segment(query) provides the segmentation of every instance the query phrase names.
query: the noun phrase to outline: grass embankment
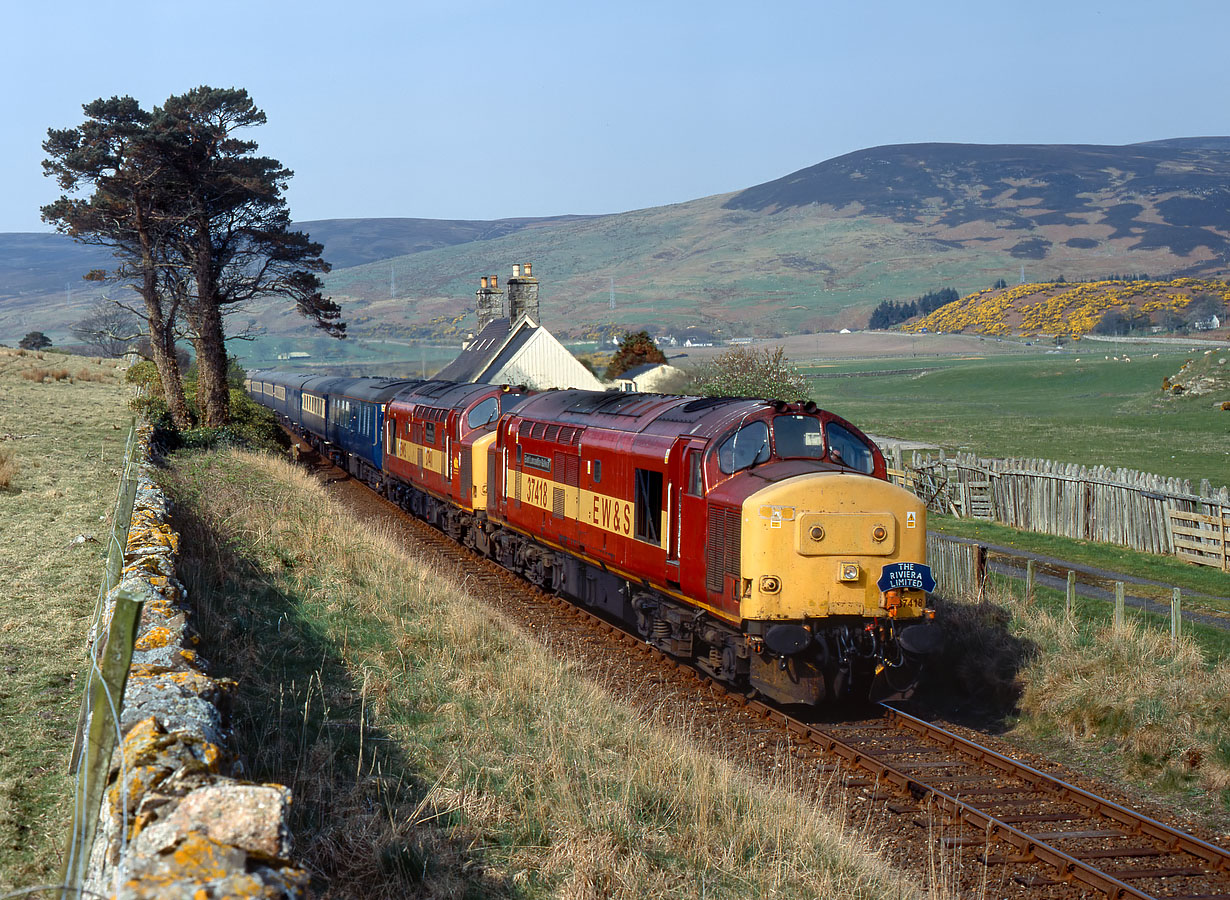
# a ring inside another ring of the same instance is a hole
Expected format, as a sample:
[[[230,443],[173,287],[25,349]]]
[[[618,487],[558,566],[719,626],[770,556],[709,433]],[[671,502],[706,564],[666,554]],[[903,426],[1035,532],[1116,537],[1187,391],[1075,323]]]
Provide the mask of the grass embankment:
[[[254,779],[283,781],[293,789],[297,856],[320,881],[322,896],[445,896],[590,897],[909,896],[882,863],[852,846],[814,801],[748,779],[619,703],[465,595],[452,576],[411,555],[390,536],[353,521],[312,479],[276,458],[227,450],[173,456],[168,481],[177,503],[184,555],[180,570],[198,609],[203,655],[240,684],[235,716],[238,740]]]
[[[1122,467],[1192,480],[1194,488],[1206,477],[1216,488],[1230,482],[1230,413],[1214,407],[1211,397],[1163,394],[1163,379],[1174,376],[1192,354],[1151,347],[1080,342],[1068,345],[1063,354],[990,358],[946,365],[924,375],[913,373],[843,378],[812,378],[809,383],[813,399],[871,433],[932,443],[950,450],[970,451],[983,456],[1040,458],[1092,466]],[[880,360],[880,370],[918,368],[920,360]]]
[[[0,577],[5,589],[0,608],[0,892],[53,880],[70,823],[72,786],[66,772],[79,703],[75,680],[84,663],[84,641],[104,570],[101,556],[113,508],[130,416],[125,406],[127,392],[112,361],[0,348]]]

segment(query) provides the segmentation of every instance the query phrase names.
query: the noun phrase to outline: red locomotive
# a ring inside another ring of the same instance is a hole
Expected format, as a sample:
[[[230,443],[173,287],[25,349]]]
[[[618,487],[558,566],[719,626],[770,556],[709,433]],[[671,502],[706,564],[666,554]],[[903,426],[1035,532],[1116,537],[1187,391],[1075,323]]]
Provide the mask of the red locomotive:
[[[904,693],[914,686],[920,661],[939,647],[926,597],[935,585],[925,561],[926,509],[914,495],[887,482],[883,454],[858,428],[813,404],[569,390],[535,393],[483,385],[431,381],[412,384],[387,401],[384,418],[384,489],[389,498],[532,582],[634,626],[645,640],[733,685],[750,686],[778,702],[814,704],[853,695]]]

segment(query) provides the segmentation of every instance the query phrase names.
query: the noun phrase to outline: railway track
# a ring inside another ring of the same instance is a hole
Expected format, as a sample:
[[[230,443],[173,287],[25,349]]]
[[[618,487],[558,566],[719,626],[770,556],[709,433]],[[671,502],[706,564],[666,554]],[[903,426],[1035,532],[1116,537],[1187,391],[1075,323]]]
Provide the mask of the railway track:
[[[833,723],[806,722],[756,699],[733,692],[628,633],[605,618],[546,593],[458,545],[429,525],[401,514],[442,567],[459,571],[486,595],[502,597],[501,608],[515,613],[536,606],[551,609],[553,620],[566,619],[698,684],[698,688],[756,716],[766,726],[783,734],[799,755],[810,756],[830,778],[841,769],[837,784],[859,791],[897,820],[897,837],[917,844],[928,840],[940,854],[949,854],[951,868],[981,868],[982,894],[1022,898],[1102,895],[1114,898],[1166,898],[1170,900],[1230,900],[1230,852],[886,704],[872,718]]]

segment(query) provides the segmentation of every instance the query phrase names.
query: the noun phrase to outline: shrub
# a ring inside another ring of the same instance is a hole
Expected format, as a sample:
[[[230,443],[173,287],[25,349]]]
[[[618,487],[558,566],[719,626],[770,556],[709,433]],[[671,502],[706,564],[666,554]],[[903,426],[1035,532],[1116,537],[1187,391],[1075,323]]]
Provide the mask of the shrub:
[[[629,370],[647,364],[666,364],[666,357],[646,331],[640,331],[636,333],[626,332],[623,336],[621,343],[605,372],[605,379],[614,380]]]
[[[125,377],[128,383],[145,386],[153,388],[161,384],[156,365],[151,360],[142,360],[129,368]]]
[[[806,399],[807,385],[801,374],[785,355],[783,348],[757,350],[749,347],[737,347],[719,355],[698,367],[693,382],[695,390],[703,396],[720,397],[757,397],[792,401]]]

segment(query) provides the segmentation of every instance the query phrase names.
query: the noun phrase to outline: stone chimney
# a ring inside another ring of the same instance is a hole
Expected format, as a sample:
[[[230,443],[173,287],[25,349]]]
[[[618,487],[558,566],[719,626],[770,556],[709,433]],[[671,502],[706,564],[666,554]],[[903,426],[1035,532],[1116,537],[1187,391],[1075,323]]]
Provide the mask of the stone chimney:
[[[504,291],[498,288],[498,277],[493,275],[480,277],[480,287],[476,293],[477,299],[476,308],[478,320],[477,331],[480,332],[495,320],[504,317]]]
[[[522,315],[529,315],[536,324],[541,324],[540,318],[538,293],[539,287],[538,280],[531,275],[531,263],[525,263],[523,275],[520,265],[514,265],[512,277],[508,281],[509,315],[511,324],[515,324]]]

